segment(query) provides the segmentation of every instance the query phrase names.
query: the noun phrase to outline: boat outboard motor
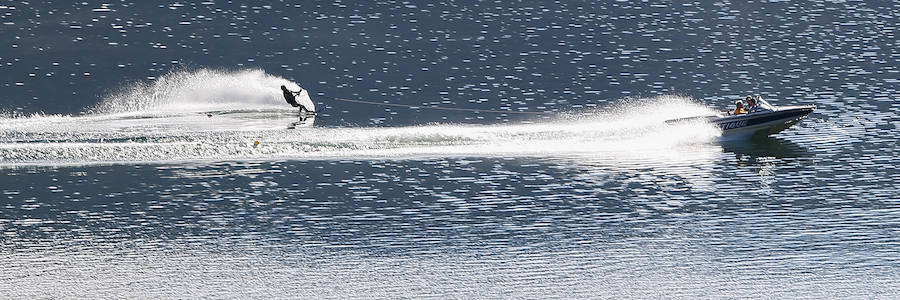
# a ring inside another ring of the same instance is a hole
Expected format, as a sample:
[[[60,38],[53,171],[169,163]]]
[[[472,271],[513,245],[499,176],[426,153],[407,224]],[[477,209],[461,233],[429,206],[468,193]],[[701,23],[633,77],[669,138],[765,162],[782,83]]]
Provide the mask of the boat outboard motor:
[[[281,89],[283,92],[283,96],[288,104],[289,104],[293,107],[297,107],[302,105],[297,103],[295,96],[301,93],[302,89],[298,92],[293,92],[287,89],[285,85],[281,85]]]

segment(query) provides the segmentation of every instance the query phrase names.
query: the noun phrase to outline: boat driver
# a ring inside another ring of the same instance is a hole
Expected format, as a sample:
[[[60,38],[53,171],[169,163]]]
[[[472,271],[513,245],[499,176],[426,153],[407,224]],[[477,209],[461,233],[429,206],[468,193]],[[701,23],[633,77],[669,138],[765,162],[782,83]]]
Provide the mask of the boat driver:
[[[747,109],[746,108],[747,113],[752,112],[756,110],[757,106],[756,100],[753,97],[749,96],[748,96],[744,99],[748,102]]]
[[[732,114],[735,115],[742,114],[746,114],[747,112],[748,111],[744,109],[743,103],[741,100],[737,100],[735,104],[736,106],[736,107]]]

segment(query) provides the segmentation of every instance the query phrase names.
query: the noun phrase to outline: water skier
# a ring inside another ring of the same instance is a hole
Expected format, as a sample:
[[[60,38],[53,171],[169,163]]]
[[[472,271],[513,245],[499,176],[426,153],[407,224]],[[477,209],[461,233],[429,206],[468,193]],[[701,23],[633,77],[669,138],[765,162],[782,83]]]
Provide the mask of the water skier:
[[[287,89],[285,85],[281,85],[281,89],[283,93],[283,95],[287,103],[294,107],[300,107],[301,111],[309,111],[302,105],[296,102],[296,96],[299,96],[303,91],[302,87],[299,92],[293,92]]]

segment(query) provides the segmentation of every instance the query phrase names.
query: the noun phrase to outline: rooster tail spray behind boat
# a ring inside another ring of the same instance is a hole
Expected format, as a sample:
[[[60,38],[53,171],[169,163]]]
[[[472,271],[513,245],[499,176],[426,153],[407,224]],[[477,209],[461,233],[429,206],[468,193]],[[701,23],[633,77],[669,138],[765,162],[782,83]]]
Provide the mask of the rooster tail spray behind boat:
[[[722,131],[722,137],[727,139],[757,136],[766,136],[778,133],[797,123],[816,109],[815,105],[786,106],[778,107],[770,104],[759,96],[752,97],[757,104],[744,114],[733,114],[729,111],[722,112],[708,116],[700,116],[676,119],[665,121],[670,124],[701,119],[699,120],[705,120],[718,126]]]

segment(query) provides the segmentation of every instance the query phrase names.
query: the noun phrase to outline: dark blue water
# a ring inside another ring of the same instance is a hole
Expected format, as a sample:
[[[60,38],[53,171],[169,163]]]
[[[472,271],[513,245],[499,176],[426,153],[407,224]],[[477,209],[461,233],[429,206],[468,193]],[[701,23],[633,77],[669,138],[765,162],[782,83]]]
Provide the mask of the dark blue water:
[[[0,211],[0,295],[11,298],[58,297],[368,298],[431,297],[478,298],[704,298],[894,298],[900,291],[898,149],[900,54],[896,36],[900,4],[889,2],[733,2],[447,1],[436,3],[377,1],[303,3],[237,2],[156,3],[32,2],[0,1]],[[760,94],[776,105],[814,104],[819,108],[805,120],[776,136],[723,142],[717,127],[702,123],[669,125],[662,121],[725,109],[747,94]],[[314,103],[320,115],[301,122],[278,90],[281,84],[308,90],[300,99]],[[508,111],[504,113],[437,110],[428,107]],[[341,98],[411,106],[375,106]]]

